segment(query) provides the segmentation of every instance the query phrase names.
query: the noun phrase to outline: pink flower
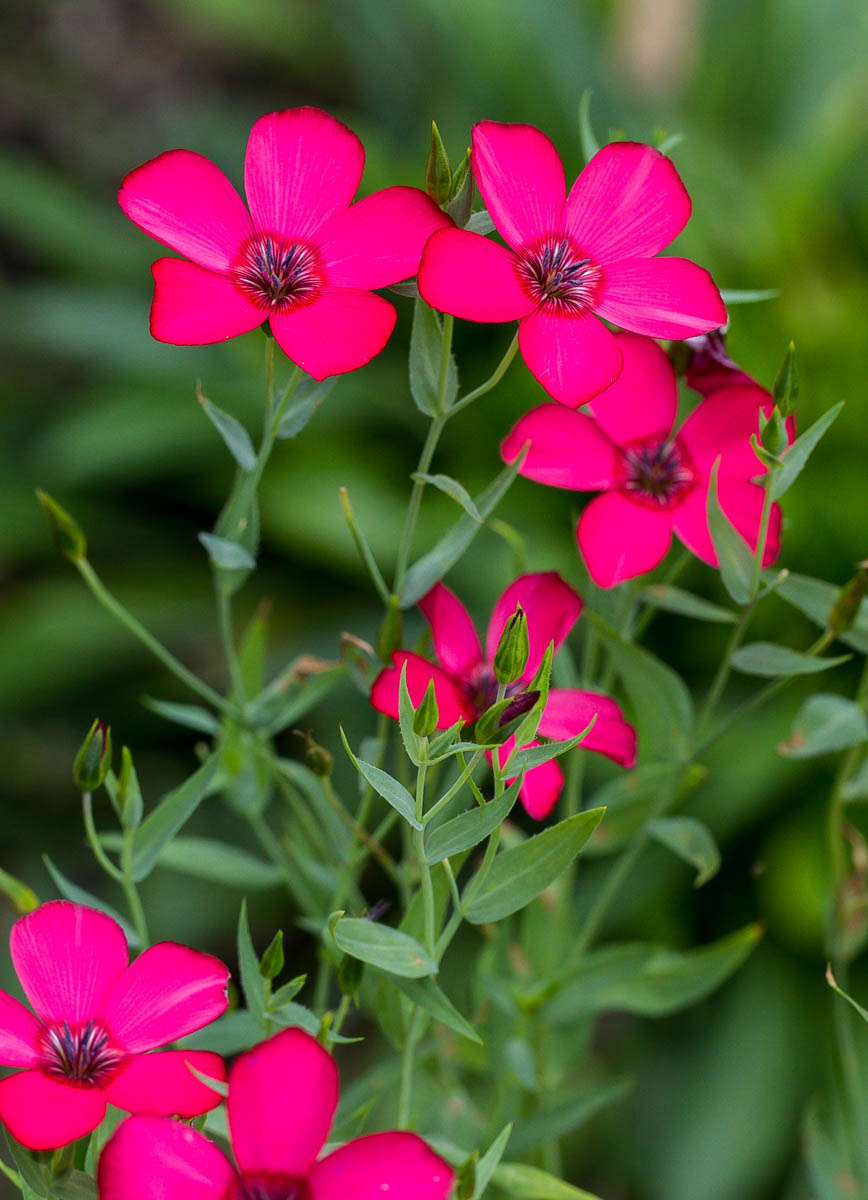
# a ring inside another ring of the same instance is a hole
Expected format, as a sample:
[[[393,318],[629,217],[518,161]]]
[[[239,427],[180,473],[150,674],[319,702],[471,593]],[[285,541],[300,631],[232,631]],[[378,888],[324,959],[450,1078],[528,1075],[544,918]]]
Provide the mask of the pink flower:
[[[473,170],[489,213],[509,249],[475,233],[452,228],[435,233],[426,246],[418,276],[419,291],[434,308],[474,321],[520,321],[519,346],[530,371],[556,400],[575,408],[615,381],[621,369],[620,346],[598,317],[630,330],[656,337],[679,338],[717,328],[726,322],[726,310],[709,273],[685,258],[654,257],[680,233],[690,216],[691,201],[671,161],[651,147],[632,142],[613,143],[602,148],[580,174],[567,197],[562,165],[552,142],[532,125],[477,123],[473,133]]]
[[[434,681],[440,728],[447,728],[460,718],[471,723],[495,701],[497,688],[492,665],[504,626],[520,603],[528,620],[529,658],[521,679],[507,688],[507,695],[520,696],[534,676],[551,641],[557,650],[582,612],[582,599],[558,574],[551,572],[527,574],[514,581],[496,602],[488,628],[484,655],[468,612],[454,594],[440,582],[418,604],[430,625],[440,668],[412,652],[400,651],[393,654],[393,666],[384,669],[373,684],[370,702],[379,711],[397,719],[400,677],[405,662],[408,691],[415,707],[421,703],[430,680]],[[635,764],[636,735],[615,701],[605,696],[580,690],[551,688],[539,727],[541,736],[557,740],[568,739],[582,732],[596,714],[596,723],[581,745],[630,768]],[[563,785],[563,773],[554,760],[528,770],[519,796],[529,815],[541,820],[554,808]],[[499,750],[499,761],[504,765],[515,742],[511,738]]]
[[[226,1010],[229,972],[219,960],[175,943],[155,944],[129,965],[126,939],[118,923],[99,911],[67,901],[52,901],[16,921],[10,935],[11,956],[22,987],[37,1015],[7,993],[0,992],[0,1064],[24,1069],[0,1081],[0,1118],[17,1140],[34,1150],[57,1148],[95,1129],[105,1116],[107,1103],[130,1112],[195,1116],[220,1104],[220,1096],[193,1076],[188,1063],[210,1078],[225,1079],[225,1065],[217,1054],[187,1051],[147,1052],[201,1028]]]
[[[247,332],[268,321],[274,336],[289,358],[317,379],[359,368],[383,349],[397,320],[394,307],[371,291],[414,275],[428,235],[452,221],[418,188],[390,186],[351,205],[364,167],[364,148],[355,133],[319,109],[306,107],[265,115],[253,125],[245,158],[245,185],[250,212],[226,176],[205,157],[187,150],[168,151],[128,174],[118,197],[123,211],[146,232],[190,260],[163,258],[153,264],[155,287],[150,330],[157,340],[182,345],[214,343]]]
[[[204,1135],[176,1121],[133,1116],[122,1124],[107,1144],[99,1162],[98,1179],[100,1200],[277,1200],[434,1200],[445,1200],[453,1184],[453,1171],[415,1133],[387,1132],[357,1138],[318,1160],[338,1105],[339,1081],[335,1063],[325,1049],[307,1033],[295,1028],[283,1031],[239,1057],[230,1071],[227,1107],[231,1141],[238,1170]]]
[[[624,332],[617,336],[625,363],[619,379],[591,402],[591,416],[550,404],[535,409],[522,417],[501,445],[505,461],[514,461],[526,442],[532,443],[520,473],[539,482],[568,489],[604,491],[583,512],[576,529],[579,546],[594,582],[608,588],[654,568],[667,553],[673,531],[699,559],[718,565],[707,522],[707,494],[713,464],[719,456],[718,497],[723,511],[753,551],[757,546],[764,488],[751,481],[765,472],[750,444],[751,433],[758,433],[760,409],[768,414],[773,406],[770,395],[753,383],[728,385],[712,392],[675,432],[677,389],[675,373],[666,354],[654,341]],[[780,509],[776,503],[771,511],[763,562],[767,566],[778,555],[780,540]]]

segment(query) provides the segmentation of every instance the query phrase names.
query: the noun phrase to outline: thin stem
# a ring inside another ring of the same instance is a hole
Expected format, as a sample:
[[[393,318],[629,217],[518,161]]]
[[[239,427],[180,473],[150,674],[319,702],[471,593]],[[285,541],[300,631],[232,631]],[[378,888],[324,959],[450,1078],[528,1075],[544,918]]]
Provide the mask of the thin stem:
[[[454,415],[471,403],[494,388],[500,381],[513,360],[518,349],[518,333],[517,331],[502,359],[490,377],[482,384],[463,397],[459,398],[449,411],[450,415]]]
[[[722,658],[697,721],[697,730],[701,733],[707,728],[728,681],[731,670],[731,657],[740,644],[754,611],[756,601],[752,601],[744,608],[738,621],[732,630]]]
[[[338,491],[339,499],[344,516],[360,557],[367,569],[373,583],[383,603],[388,606],[390,601],[390,593],[368,542],[355,517],[346,487],[340,487]]]
[[[439,798],[422,819],[426,824],[451,801],[464,785],[481,760],[484,752],[478,749],[474,754],[469,764],[465,766],[452,786]]]
[[[445,410],[445,397],[448,381],[448,374],[451,357],[451,350],[453,337],[454,317],[450,314],[444,314],[443,321],[443,330],[436,402],[436,412],[441,415]]]
[[[769,522],[772,506],[772,499],[770,483],[773,477],[770,473],[766,478],[764,490],[764,498],[759,527],[757,545],[754,556],[750,590],[751,597],[755,599],[759,590],[763,560],[767,539]]]
[[[104,871],[114,880],[123,886],[126,882],[123,872],[108,858],[101,844],[94,824],[92,808],[92,797],[90,792],[83,792],[82,797],[82,810],[86,836],[94,856]]]
[[[145,914],[138,891],[131,877],[133,847],[134,849],[134,831],[130,829],[125,829],[121,861],[123,876],[123,887],[133,923],[138,935],[141,949],[146,950],[149,944],[149,934]]]
[[[412,548],[412,543],[425,485],[423,480],[415,479],[413,485],[397,554],[393,591],[396,595],[400,595]],[[434,418],[429,428],[417,466],[415,474],[424,476],[428,471],[443,429],[448,419],[448,415],[444,414]]]
[[[104,608],[123,625],[180,681],[214,708],[237,719],[241,719],[241,712],[235,704],[227,700],[187,668],[146,629],[106,588],[90,563],[86,558],[76,559],[75,565],[91,592]]]
[[[412,1089],[416,1047],[421,1035],[425,1012],[415,1006],[411,1017],[402,1056],[397,1121],[398,1129],[409,1129],[412,1098]]]
[[[413,830],[414,850],[420,874],[424,919],[424,945],[429,954],[433,954],[435,949],[436,933],[435,925],[436,919],[434,894],[430,867],[427,861],[424,844],[424,830]],[[417,822],[422,823],[424,819],[425,784],[427,767],[424,762],[419,766],[417,778],[415,814]],[[422,742],[422,756],[427,749],[427,737]]]
[[[239,704],[245,701],[245,691],[240,662],[232,628],[231,600],[227,591],[218,585],[216,592],[219,632],[227,665],[232,692]]]
[[[343,1023],[349,1011],[351,1004],[351,997],[345,993],[342,997],[332,1023],[330,1032],[335,1036],[340,1033]]]

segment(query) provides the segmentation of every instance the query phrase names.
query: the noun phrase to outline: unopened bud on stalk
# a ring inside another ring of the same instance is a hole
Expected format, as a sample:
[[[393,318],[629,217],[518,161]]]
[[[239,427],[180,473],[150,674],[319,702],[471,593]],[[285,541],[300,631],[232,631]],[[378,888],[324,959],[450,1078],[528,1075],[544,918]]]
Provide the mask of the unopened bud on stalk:
[[[392,654],[397,650],[401,648],[403,633],[401,613],[397,596],[392,595],[389,600],[388,608],[377,635],[377,652],[382,662],[387,663],[391,662]]]
[[[859,610],[862,600],[868,592],[868,560],[861,562],[855,576],[842,587],[829,613],[827,627],[830,632],[837,634],[847,632],[853,625]]]
[[[315,741],[309,731],[294,730],[295,735],[303,739],[305,746],[303,757],[305,763],[315,775],[321,778],[326,778],[331,775],[334,764],[333,757],[330,752]]]
[[[439,205],[445,205],[449,200],[452,189],[452,173],[447,154],[436,122],[432,121],[432,131],[431,146],[426,171],[426,189],[430,197]]]
[[[432,678],[428,684],[424,697],[415,712],[413,723],[413,730],[419,737],[429,737],[437,728],[439,717],[439,709],[436,698],[434,681]]]
[[[770,416],[763,424],[760,437],[762,445],[769,453],[777,458],[788,448],[788,436],[785,419],[779,408],[775,405]]]
[[[143,801],[131,753],[128,747],[124,746],[122,750],[122,761],[117,787],[117,804],[122,824],[127,829],[136,829],[141,822],[143,814]]]
[[[772,394],[776,405],[783,417],[787,417],[795,413],[799,392],[799,387],[796,366],[794,342],[790,342],[784,360],[773,385]]]
[[[111,766],[112,753],[110,728],[103,720],[96,719],[75,758],[73,768],[73,777],[77,786],[82,793],[95,791],[104,781]]]
[[[77,523],[66,510],[61,507],[53,497],[37,488],[36,495],[49,521],[55,543],[61,554],[71,562],[79,561],[86,556],[87,546],[85,535]]]
[[[342,993],[354,1000],[360,991],[364,973],[364,962],[345,954],[338,968],[337,981]]]
[[[508,685],[519,679],[526,668],[529,652],[529,644],[527,620],[521,605],[518,605],[514,613],[507,622],[502,633],[494,659],[493,666],[494,675],[498,683]]]
[[[279,976],[284,967],[285,959],[283,944],[283,931],[279,929],[261,957],[259,967],[260,974],[264,979],[272,981]]]
[[[447,210],[448,214],[460,228],[466,226],[472,213],[473,193],[473,175],[470,168],[472,155],[472,150],[468,148],[463,159],[453,174],[452,185],[452,194]]]

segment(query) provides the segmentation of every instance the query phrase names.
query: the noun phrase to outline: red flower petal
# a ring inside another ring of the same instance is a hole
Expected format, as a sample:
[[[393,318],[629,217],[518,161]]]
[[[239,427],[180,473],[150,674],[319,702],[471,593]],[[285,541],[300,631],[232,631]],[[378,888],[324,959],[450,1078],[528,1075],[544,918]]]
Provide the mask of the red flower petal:
[[[598,586],[608,588],[653,569],[664,557],[670,545],[673,516],[668,510],[655,511],[628,499],[613,490],[596,497],[583,512],[577,527],[578,544],[593,579]]]
[[[354,1140],[335,1151],[316,1164],[306,1180],[313,1200],[382,1200],[385,1195],[391,1200],[445,1200],[452,1188],[454,1171],[415,1134],[400,1132],[386,1132],[371,1135]]]
[[[127,1052],[134,1053],[154,1049],[203,1027],[223,1013],[227,1006],[228,969],[218,959],[178,944],[167,942],[152,946],[137,958],[119,980],[101,1006],[98,1014],[111,1030],[114,1038]]]
[[[539,310],[521,320],[519,331],[519,345],[526,364],[539,383],[559,402],[574,408],[586,402],[614,381],[621,370],[622,356],[617,342],[611,332],[591,313],[578,316],[562,316]]]
[[[310,238],[323,223],[349,205],[358,188],[364,166],[364,149],[358,137],[344,125],[328,114],[316,108],[303,107],[265,115],[257,120],[251,131],[245,159],[245,187],[250,210],[259,231],[279,235],[287,239]]]
[[[760,486],[744,480],[723,479],[718,481],[718,495],[721,508],[748,545],[752,552],[756,551],[763,500],[763,490]],[[707,517],[707,486],[692,491],[674,514],[674,531],[687,548],[710,565],[717,566],[718,562],[708,528]],[[771,511],[762,566],[770,566],[777,557],[780,547],[781,514],[779,505],[773,504]]]
[[[225,271],[232,266],[244,241],[253,234],[253,224],[241,198],[225,174],[204,156],[182,149],[167,152],[144,164],[125,177],[118,194],[119,204],[127,216],[148,234],[202,267],[215,271]]]
[[[124,1121],[109,1140],[100,1156],[98,1172],[98,1185],[100,1200],[225,1200],[238,1176],[220,1150],[199,1132],[180,1122],[165,1118],[135,1116]]]
[[[555,740],[564,740],[577,736],[587,727],[592,718],[596,717],[593,728],[580,744],[582,749],[601,753],[625,767],[634,767],[636,759],[636,733],[634,728],[625,721],[619,705],[611,698],[595,693],[571,689],[550,689],[544,712],[539,725],[539,734]]]
[[[366,364],[385,347],[397,318],[396,308],[372,292],[340,287],[325,287],[311,304],[276,311],[270,318],[271,328],[277,341],[288,357],[306,372],[319,380],[354,370]]]
[[[534,304],[519,283],[515,273],[515,257],[509,250],[479,234],[457,229],[444,229],[432,235],[425,247],[418,272],[418,288],[428,305],[466,320],[481,322],[496,322],[516,320],[534,310]]]
[[[753,450],[750,440],[752,434],[759,435],[759,419],[761,411],[770,413],[772,405],[771,395],[757,385],[720,388],[706,398],[686,419],[679,433],[696,467],[705,475],[709,476],[717,457],[721,458],[718,478],[747,480],[765,473],[765,469]]]
[[[57,1081],[41,1070],[33,1069],[14,1074],[0,1082],[0,1122],[5,1124],[15,1139],[32,1150],[54,1149],[67,1144],[95,1129],[102,1121],[106,1112],[106,1102],[103,1092],[97,1088],[76,1087]]]
[[[557,151],[549,138],[533,126],[482,121],[473,130],[473,171],[490,216],[507,243],[515,249],[559,229],[566,192],[563,168]]]
[[[429,682],[433,678],[439,713],[438,728],[447,728],[459,720],[473,721],[477,714],[473,706],[458,686],[445,672],[429,661],[409,652],[399,651],[392,655],[393,666],[384,668],[373,684],[370,700],[376,710],[397,719],[399,715],[400,676],[403,664],[407,664],[406,682],[411,700],[416,708],[422,702]]]
[[[331,1056],[315,1039],[301,1029],[292,1028],[284,1031],[239,1056],[231,1070],[227,1107],[232,1147],[242,1174],[277,1174],[301,1179],[308,1173],[325,1141],[338,1103],[339,1082],[337,1068]]]
[[[611,487],[614,481],[616,449],[590,417],[559,404],[547,404],[534,409],[521,418],[503,441],[500,452],[505,462],[513,462],[526,442],[530,441],[530,449],[520,470],[521,475],[548,485],[580,490],[596,490]]]
[[[456,595],[442,583],[438,583],[419,602],[418,606],[426,618],[431,628],[436,653],[442,667],[453,677],[467,677],[482,660],[482,652],[479,640],[469,613]]]
[[[41,1060],[37,1048],[37,1040],[42,1027],[36,1017],[15,998],[0,990],[0,1064],[5,1066],[22,1067],[34,1066]]]
[[[49,1022],[84,1023],[99,1014],[102,1001],[127,966],[128,952],[126,940],[120,927],[113,919],[94,909],[60,899],[45,904],[15,922],[10,935],[10,948],[12,960],[25,994],[40,1017]]]
[[[221,1056],[210,1052],[185,1050],[136,1055],[103,1089],[106,1101],[115,1107],[137,1114],[153,1116],[174,1116],[189,1118],[211,1110],[222,1102],[221,1095],[194,1076],[187,1063],[202,1074],[221,1081],[226,1080],[226,1068]]]
[[[567,636],[581,613],[583,606],[581,598],[556,572],[528,573],[515,580],[501,595],[494,606],[486,637],[486,657],[489,662],[493,661],[504,626],[520,603],[527,618],[529,645],[529,656],[523,680],[530,680],[538,668],[549,644],[553,640],[555,651]]]
[[[564,781],[563,771],[555,760],[551,760],[527,771],[519,793],[519,798],[528,815],[537,820],[545,819],[554,808],[562,790]],[[501,767],[505,765],[515,745],[515,739],[511,737],[498,749],[498,760]],[[535,740],[522,747],[525,749],[538,746],[539,742]],[[514,782],[514,777],[506,780],[509,786]]]
[[[150,317],[150,332],[156,340],[177,345],[198,345],[223,341],[255,329],[263,323],[269,313],[251,302],[228,279],[181,259],[162,258],[152,264],[155,288]]]
[[[609,263],[626,258],[654,255],[678,235],[690,217],[692,203],[672,161],[650,146],[627,142],[616,142],[603,147],[591,160],[578,177],[566,201],[563,220],[564,231],[575,238],[582,250],[598,262]]]
[[[708,272],[689,260],[672,257],[624,259],[606,266],[602,278],[601,293],[595,308],[600,316],[625,329],[653,337],[680,338],[709,331],[726,323],[727,313],[719,292]]]
[[[336,214],[317,234],[318,247],[331,285],[368,290],[380,288],[415,275],[427,240],[438,229],[452,226],[452,222],[426,194],[414,187],[396,186],[376,192]]]
[[[623,355],[622,370],[616,381],[594,398],[589,408],[600,429],[617,445],[623,445],[653,434],[668,435],[674,423],[677,407],[677,382],[675,372],[667,355],[653,340],[634,334],[621,333],[615,336]]]

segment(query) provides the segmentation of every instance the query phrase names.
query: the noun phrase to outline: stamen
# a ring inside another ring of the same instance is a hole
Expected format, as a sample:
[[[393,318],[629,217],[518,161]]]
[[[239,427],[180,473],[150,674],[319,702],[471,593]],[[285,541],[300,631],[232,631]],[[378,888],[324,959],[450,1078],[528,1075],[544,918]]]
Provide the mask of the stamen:
[[[314,246],[300,242],[288,243],[275,235],[259,235],[243,248],[240,260],[233,271],[236,285],[255,303],[267,311],[310,303],[322,287],[325,281],[318,252]]]
[[[73,1083],[96,1086],[106,1079],[120,1064],[123,1055],[109,1045],[109,1036],[106,1030],[94,1021],[89,1021],[84,1027],[73,1029],[65,1022],[51,1027],[46,1031],[43,1052],[45,1057],[44,1068],[50,1073]]]
[[[231,1200],[310,1200],[310,1192],[306,1181],[277,1175],[264,1175],[253,1178],[244,1176]]]
[[[550,311],[578,314],[593,309],[602,277],[601,268],[588,257],[567,237],[558,239],[548,238],[542,243],[524,250],[517,261],[516,273],[522,286],[539,306]]]
[[[647,502],[651,507],[664,508],[680,502],[695,483],[695,472],[686,450],[678,437],[662,438],[658,436],[635,443],[622,450],[622,487],[636,498]]]

